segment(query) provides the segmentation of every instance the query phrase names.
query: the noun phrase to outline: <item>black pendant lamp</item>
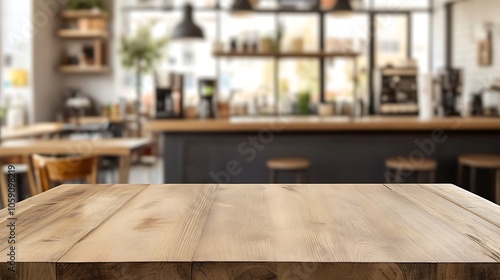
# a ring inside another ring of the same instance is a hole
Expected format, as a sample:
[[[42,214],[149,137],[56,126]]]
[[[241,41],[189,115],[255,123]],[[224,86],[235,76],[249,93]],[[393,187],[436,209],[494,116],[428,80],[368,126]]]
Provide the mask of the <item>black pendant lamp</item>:
[[[349,13],[353,11],[350,1],[351,0],[337,0],[335,5],[331,10],[332,13]]]
[[[249,12],[253,11],[253,8],[251,2],[250,4],[250,0],[234,0],[233,3],[233,5],[231,7],[231,11],[234,12]]]
[[[204,35],[202,29],[196,25],[193,19],[193,7],[189,2],[183,8],[184,12],[182,21],[175,28],[172,37],[173,40],[192,39],[203,39]]]

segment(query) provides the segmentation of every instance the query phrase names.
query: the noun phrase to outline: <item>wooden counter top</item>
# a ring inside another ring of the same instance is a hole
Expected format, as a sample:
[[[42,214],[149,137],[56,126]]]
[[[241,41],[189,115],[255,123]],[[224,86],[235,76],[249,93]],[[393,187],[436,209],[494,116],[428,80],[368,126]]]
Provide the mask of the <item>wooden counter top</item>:
[[[353,121],[346,118],[294,117],[254,117],[250,118],[238,118],[227,120],[152,120],[147,123],[146,129],[155,132],[175,132],[179,133],[183,132],[187,133],[206,132],[247,132],[265,130],[270,130],[278,132],[283,131],[316,131],[318,132],[325,131],[424,131],[438,129],[449,131],[472,131],[476,130],[493,131],[500,131],[500,118],[438,118],[430,120],[421,120],[415,117],[367,117]]]
[[[0,211],[0,279],[61,279],[202,279],[206,280],[261,279],[334,279],[500,279],[500,207],[452,185],[286,185],[63,185],[16,205],[14,221],[6,209]],[[15,233],[16,274],[9,271],[8,255],[12,250],[7,242],[11,230]],[[15,221],[16,228],[10,229],[8,225]]]

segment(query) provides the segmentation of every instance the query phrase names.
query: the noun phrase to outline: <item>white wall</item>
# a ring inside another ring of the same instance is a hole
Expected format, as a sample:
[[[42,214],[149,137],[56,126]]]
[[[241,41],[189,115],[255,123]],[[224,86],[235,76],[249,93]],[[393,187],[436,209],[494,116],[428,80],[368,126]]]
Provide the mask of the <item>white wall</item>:
[[[465,92],[467,96],[479,88],[489,85],[492,79],[500,77],[500,0],[471,0],[457,3],[454,8],[454,27],[453,42],[454,46],[453,61],[453,67],[462,68],[465,72],[465,83],[464,81]],[[493,44],[494,48],[493,57],[493,66],[489,67],[480,67],[478,64],[478,50],[477,41],[474,37],[474,30],[476,25],[481,24],[486,22],[490,22],[494,23],[494,35]]]
[[[32,20],[33,24],[33,80],[34,82],[33,95],[35,106],[35,120],[39,122],[54,121],[60,108],[62,95],[61,75],[57,72],[57,69],[61,55],[61,47],[55,35],[59,27],[59,19],[58,14],[63,6],[56,1],[48,0],[33,0],[33,16]]]
[[[432,56],[433,62],[432,69],[434,73],[436,73],[445,67],[445,42],[446,38],[445,33],[445,15],[444,0],[439,0],[435,1],[433,19],[433,42],[432,46],[433,50],[433,54]]]

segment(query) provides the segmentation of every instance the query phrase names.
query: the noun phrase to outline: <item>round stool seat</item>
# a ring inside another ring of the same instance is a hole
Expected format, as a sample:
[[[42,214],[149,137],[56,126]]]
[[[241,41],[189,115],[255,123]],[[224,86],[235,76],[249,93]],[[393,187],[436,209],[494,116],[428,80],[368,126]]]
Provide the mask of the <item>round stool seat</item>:
[[[500,155],[475,154],[469,154],[467,155],[463,155],[459,157],[459,162],[461,165],[465,165],[477,168],[490,169],[500,169]]]
[[[267,165],[269,169],[278,170],[304,170],[309,168],[311,164],[309,160],[302,158],[294,158],[290,157],[288,158],[277,158],[271,159],[267,161]]]
[[[386,160],[386,167],[392,169],[400,170],[421,171],[431,171],[437,169],[437,161],[430,159],[425,159],[415,160],[405,157],[394,157]]]

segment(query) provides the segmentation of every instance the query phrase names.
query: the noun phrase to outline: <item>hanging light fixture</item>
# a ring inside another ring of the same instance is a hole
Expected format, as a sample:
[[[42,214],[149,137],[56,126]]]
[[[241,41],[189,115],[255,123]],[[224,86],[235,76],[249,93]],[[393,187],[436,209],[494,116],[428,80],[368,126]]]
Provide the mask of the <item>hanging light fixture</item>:
[[[234,13],[246,13],[251,12],[253,11],[253,7],[249,0],[234,0],[233,3],[233,5],[231,7],[231,11]]]
[[[190,3],[186,3],[183,9],[184,11],[183,18],[181,22],[175,27],[172,37],[173,40],[190,39],[203,39],[204,35],[202,29],[195,24],[193,17],[193,7]]]
[[[337,0],[334,6],[330,11],[331,12],[335,14],[347,14],[353,12],[353,10],[350,0]]]

